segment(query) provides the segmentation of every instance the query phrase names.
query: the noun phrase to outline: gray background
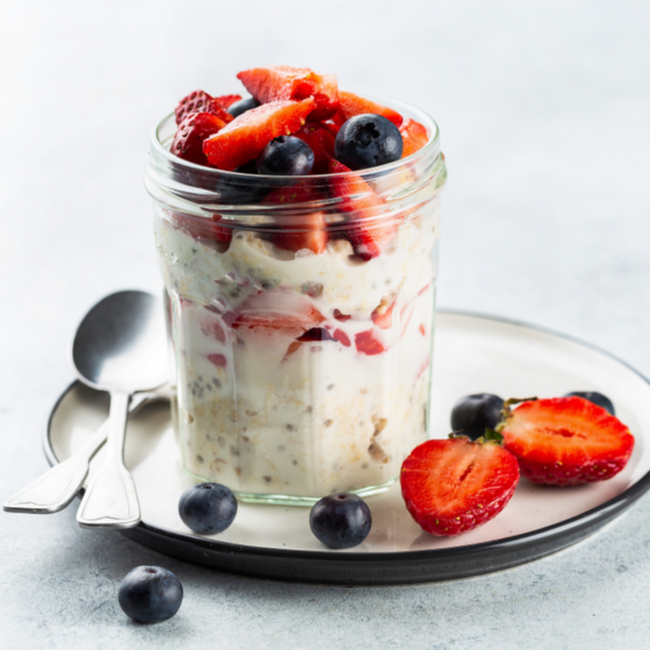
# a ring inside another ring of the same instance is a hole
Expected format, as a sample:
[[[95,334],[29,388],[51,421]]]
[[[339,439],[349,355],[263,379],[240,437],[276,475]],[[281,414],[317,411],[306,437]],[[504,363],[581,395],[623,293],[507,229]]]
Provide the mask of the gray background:
[[[238,91],[237,71],[258,65],[291,64],[337,73],[341,88],[390,96],[424,107],[439,123],[450,176],[445,193],[439,305],[514,317],[573,335],[609,350],[650,376],[650,254],[650,197],[647,190],[650,165],[650,7],[630,0],[521,3],[516,1],[291,2],[287,0],[235,2],[93,0],[60,2],[4,0],[0,7],[0,112],[3,150],[0,159],[0,496],[3,501],[47,468],[39,440],[50,405],[72,378],[66,355],[73,329],[90,304],[106,293],[123,288],[159,289],[152,239],[150,205],[142,183],[150,129],[184,95],[200,86],[215,94]],[[168,647],[281,648],[572,648],[647,647],[650,622],[650,501],[646,496],[626,514],[581,544],[535,563],[493,575],[446,583],[392,588],[344,588],[275,583],[210,571],[161,556],[115,534],[77,529],[72,509],[47,518],[0,513],[0,642],[10,648]],[[185,586],[185,600],[178,616],[158,626],[135,626],[120,612],[115,591],[125,572],[140,563],[160,563],[175,571]]]

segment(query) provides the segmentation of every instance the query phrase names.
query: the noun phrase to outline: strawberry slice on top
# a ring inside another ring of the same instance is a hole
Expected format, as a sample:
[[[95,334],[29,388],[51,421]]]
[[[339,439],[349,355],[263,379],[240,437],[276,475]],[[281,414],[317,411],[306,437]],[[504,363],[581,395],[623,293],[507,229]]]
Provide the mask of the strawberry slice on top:
[[[402,158],[409,156],[423,148],[427,144],[429,137],[426,128],[420,123],[408,117],[403,123],[399,129],[402,139],[403,145]]]
[[[400,479],[402,493],[407,509],[416,522],[426,531],[437,536],[453,536],[471,530],[495,517],[511,499],[519,480],[519,470],[516,458],[499,444],[481,439],[474,442],[463,436],[430,440],[416,447],[402,464]]]
[[[257,157],[268,143],[278,136],[292,134],[304,124],[307,116],[314,107],[314,99],[310,97],[301,101],[285,100],[267,103],[243,113],[229,123],[219,132],[204,142],[203,150],[210,164],[222,169],[231,171]]]
[[[307,122],[295,132],[294,136],[304,141],[312,150],[314,154],[314,162],[311,173],[316,174],[327,173],[329,165],[329,160],[334,157],[334,149],[335,135],[329,127],[317,122]]]
[[[289,66],[276,66],[267,68],[255,68],[240,72],[237,76],[255,99],[262,103],[280,100],[302,100],[312,96],[315,104],[310,117],[315,120],[324,120],[330,118],[337,112],[339,103],[338,96],[338,86],[336,76],[327,74],[318,74],[308,68],[297,68]]]
[[[226,123],[230,122],[233,118],[226,110],[227,106],[223,105],[217,98],[214,98],[204,91],[199,89],[194,91],[182,99],[177,106],[175,110],[175,116],[177,126],[186,116],[192,113],[198,113],[205,112],[210,113],[218,117]]]
[[[522,475],[534,482],[549,485],[572,485],[609,479],[623,469],[631,456],[634,446],[634,438],[625,425],[618,419],[600,407],[580,397],[556,398],[525,401],[512,411],[509,407],[518,400],[507,400],[505,420],[496,427],[504,438],[504,447],[518,458]]]
[[[369,113],[383,116],[392,122],[399,128],[403,121],[403,117],[397,111],[349,92],[339,90],[339,109],[334,118],[335,123],[342,124],[350,118],[356,115]]]
[[[386,203],[374,191],[359,174],[354,173],[348,168],[334,159],[330,159],[328,171],[333,174],[346,174],[330,179],[330,189],[333,195],[341,199],[338,209],[348,217],[343,233],[343,237],[349,240],[353,247],[355,254],[365,261],[369,260],[379,255],[384,247],[396,236],[397,224],[395,220],[385,216],[386,210]]]
[[[208,112],[188,113],[181,122],[175,134],[170,147],[171,153],[185,160],[201,165],[208,166],[208,160],[203,151],[203,144],[206,138],[219,132],[226,124],[222,119]]]

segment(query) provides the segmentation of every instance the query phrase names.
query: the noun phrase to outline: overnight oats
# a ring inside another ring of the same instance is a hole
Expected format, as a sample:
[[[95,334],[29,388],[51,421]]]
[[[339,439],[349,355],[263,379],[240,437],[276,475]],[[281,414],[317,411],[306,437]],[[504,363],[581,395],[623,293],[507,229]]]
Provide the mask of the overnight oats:
[[[447,175],[434,121],[408,105],[378,103],[338,90],[334,75],[318,75],[307,69],[280,67],[245,71],[238,76],[252,97],[233,95],[214,97],[196,90],[154,132],[146,183],[155,205],[155,238],[166,291],[176,399],[173,415],[185,469],[199,479],[225,484],[242,500],[307,504],[335,491],[371,494],[385,489],[398,477],[402,461],[415,446],[427,439],[434,309],[440,227],[440,194]]]

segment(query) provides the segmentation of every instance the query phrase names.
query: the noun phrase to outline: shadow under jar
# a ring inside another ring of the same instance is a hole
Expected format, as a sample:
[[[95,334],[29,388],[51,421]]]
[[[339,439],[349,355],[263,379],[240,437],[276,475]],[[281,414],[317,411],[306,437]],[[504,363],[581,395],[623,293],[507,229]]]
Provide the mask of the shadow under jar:
[[[415,446],[427,439],[440,215],[440,193],[447,177],[443,156],[440,152],[437,126],[424,112],[392,102],[393,108],[425,125],[430,141],[415,154],[394,163],[358,172],[297,177],[264,176],[222,171],[189,163],[168,153],[175,126],[173,116],[166,117],[153,134],[145,185],[154,200],[156,245],[166,290],[176,401],[173,416],[185,469],[198,479],[226,484],[243,501],[307,505],[328,494],[347,490],[365,496],[387,489],[398,477],[402,461]]]

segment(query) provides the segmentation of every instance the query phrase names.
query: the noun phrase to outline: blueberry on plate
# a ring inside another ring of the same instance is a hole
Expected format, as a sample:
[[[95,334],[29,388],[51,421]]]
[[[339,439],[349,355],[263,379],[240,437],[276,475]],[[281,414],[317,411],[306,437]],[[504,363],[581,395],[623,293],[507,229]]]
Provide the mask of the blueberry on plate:
[[[321,498],[312,508],[310,514],[310,528],[317,539],[329,547],[335,549],[349,548],[359,545],[367,536],[373,523],[369,507],[360,497],[350,493],[338,493]]]
[[[204,534],[214,534],[222,532],[230,526],[234,519],[237,511],[237,501],[231,490],[225,486],[215,483],[202,483],[193,486],[184,491],[179,500],[178,509],[182,521],[194,532]]]
[[[451,427],[453,431],[461,431],[472,440],[476,440],[485,434],[485,428],[494,429],[499,421],[499,415],[505,401],[497,395],[485,393],[480,393],[461,397],[455,404],[451,413]]]
[[[398,128],[389,120],[382,116],[368,113],[354,116],[347,120],[341,127],[337,134],[335,141],[335,158],[352,170],[358,170],[373,167],[395,161],[401,158],[403,150],[403,140]]]
[[[593,391],[578,391],[574,392],[566,393],[565,397],[575,396],[580,397],[591,402],[607,411],[611,415],[615,416],[615,408],[611,400],[601,393]]]
[[[234,118],[249,110],[260,106],[260,102],[259,102],[252,97],[248,97],[250,98],[245,98],[234,103],[227,109],[228,113]]]
[[[259,174],[280,175],[307,175],[311,170],[314,163],[314,154],[311,148],[302,140],[293,136],[279,136],[269,142],[257,158],[257,170]]]
[[[118,601],[123,611],[131,618],[140,623],[155,623],[169,619],[177,612],[181,604],[183,596],[183,590],[180,582],[173,573],[161,567],[155,566],[138,566],[130,571],[125,577],[120,585],[118,592]]]

